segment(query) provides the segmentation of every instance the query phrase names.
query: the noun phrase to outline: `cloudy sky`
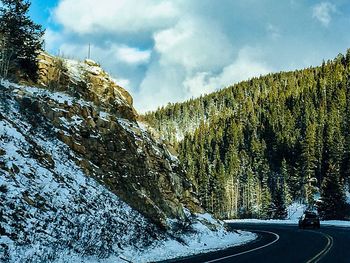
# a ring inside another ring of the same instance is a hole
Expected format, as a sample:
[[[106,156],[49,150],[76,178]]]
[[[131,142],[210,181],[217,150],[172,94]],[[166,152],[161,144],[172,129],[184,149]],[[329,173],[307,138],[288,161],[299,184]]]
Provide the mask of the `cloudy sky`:
[[[109,72],[133,95],[135,106],[141,112],[154,109],[169,102],[181,101],[204,94],[254,76],[284,70],[298,69],[320,64],[324,60],[330,59],[350,48],[350,0],[321,1],[317,0],[158,0],[32,0],[31,17],[46,28],[46,49],[53,54],[63,54],[68,58],[83,59],[87,56],[89,42],[92,47],[91,56]]]

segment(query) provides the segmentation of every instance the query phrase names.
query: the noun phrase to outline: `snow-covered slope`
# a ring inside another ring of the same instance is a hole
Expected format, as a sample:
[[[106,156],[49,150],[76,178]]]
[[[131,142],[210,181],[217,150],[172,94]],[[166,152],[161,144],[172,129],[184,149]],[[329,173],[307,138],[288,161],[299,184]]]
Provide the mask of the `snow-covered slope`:
[[[0,86],[0,262],[125,262],[125,259],[134,262],[149,262],[234,245],[254,239],[255,235],[248,233],[227,233],[221,224],[207,215],[196,215],[191,206],[185,209],[185,204],[191,204],[193,198],[181,176],[176,159],[165,146],[157,142],[132,119],[123,118],[108,107],[106,99],[101,105],[96,105],[101,99],[88,100],[84,97],[74,96],[70,92],[42,89],[18,85],[2,80]],[[127,99],[124,99],[121,105],[127,107]],[[166,229],[160,224],[165,220]],[[158,214],[161,218],[152,218]],[[84,90],[87,98],[89,92]]]
[[[54,258],[65,250],[73,251],[79,254],[106,257],[111,254],[118,255],[124,247],[143,247],[158,238],[163,238],[160,232],[147,220],[139,213],[132,209],[115,195],[94,180],[86,176],[80,167],[76,165],[72,158],[75,154],[69,147],[57,139],[54,134],[50,134],[50,128],[43,125],[35,127],[29,122],[26,115],[18,108],[15,102],[4,98],[5,94],[2,91],[0,109],[0,198],[1,202],[0,223],[0,258],[11,258],[13,262],[20,262],[25,258],[34,262],[39,259],[44,261]]]

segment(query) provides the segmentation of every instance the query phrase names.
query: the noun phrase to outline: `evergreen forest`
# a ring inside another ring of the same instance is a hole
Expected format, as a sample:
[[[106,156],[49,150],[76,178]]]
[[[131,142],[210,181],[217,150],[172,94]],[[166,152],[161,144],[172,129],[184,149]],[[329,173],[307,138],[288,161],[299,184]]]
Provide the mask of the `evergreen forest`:
[[[346,202],[346,192],[349,188],[350,180],[350,49],[346,55],[339,54],[334,60],[323,62],[321,66],[290,72],[275,73],[248,80],[207,95],[181,103],[170,104],[155,111],[146,113],[143,117],[162,137],[176,148],[188,177],[194,184],[196,193],[203,207],[220,218],[285,218],[287,214],[286,207],[293,202],[305,203],[309,209],[317,210],[323,219],[343,219],[349,217],[349,208]]]

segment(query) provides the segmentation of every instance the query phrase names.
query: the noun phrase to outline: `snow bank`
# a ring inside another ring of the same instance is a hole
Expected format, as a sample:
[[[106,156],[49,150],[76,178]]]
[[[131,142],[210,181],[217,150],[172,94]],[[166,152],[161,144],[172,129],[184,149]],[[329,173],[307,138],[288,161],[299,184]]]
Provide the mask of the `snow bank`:
[[[181,236],[182,242],[172,239],[161,242],[154,246],[136,255],[133,251],[123,253],[127,258],[134,262],[151,262],[187,256],[193,255],[201,253],[219,250],[230,247],[244,244],[255,240],[257,236],[250,232],[245,231],[229,232],[222,228],[217,231],[212,231],[202,223],[199,222],[194,225],[194,233]]]
[[[293,202],[292,204],[287,207],[287,211],[288,215],[287,214],[287,219],[292,220],[297,220],[301,217],[303,213],[307,208],[308,207],[304,204],[302,204],[297,202]]]
[[[99,258],[96,256],[81,255],[68,250],[60,251],[59,255],[53,260],[44,262],[61,263],[81,262],[88,263],[126,263],[124,262],[144,263],[162,261],[179,257],[183,257],[222,249],[247,243],[256,239],[256,235],[252,233],[244,231],[237,231],[237,233],[222,231],[215,233],[211,231],[205,230],[204,231],[191,235],[184,236],[184,242],[180,242],[174,239],[170,239],[157,242],[150,247],[145,249],[135,249],[127,248],[120,252],[122,253],[112,255],[107,258]],[[23,256],[19,260],[25,260],[26,256],[33,255],[44,252],[39,246],[32,246],[22,251]],[[16,253],[20,253],[17,250]]]
[[[260,224],[279,224],[292,225],[296,225],[298,224],[298,220],[295,219],[291,220],[269,220],[251,219],[236,219],[232,220],[225,220],[226,223],[241,223]],[[324,226],[329,226],[346,227],[350,227],[350,221],[334,220],[327,220],[325,221],[321,221],[321,227]]]
[[[225,220],[226,223],[240,223],[261,224],[278,224],[293,225],[297,225],[299,219],[307,208],[308,207],[304,204],[298,203],[299,202],[295,202],[293,203],[287,207],[288,214],[287,219],[283,220],[269,219],[271,220],[249,219],[239,219]],[[329,226],[346,227],[350,227],[350,221],[334,220],[324,220],[326,221],[321,221],[321,226]],[[347,196],[349,199],[349,194],[347,191]]]
[[[272,219],[268,220],[256,219],[233,219],[229,220],[225,220],[224,222],[229,223],[242,223],[259,224],[285,224],[294,225],[298,224],[298,220],[295,219],[291,220],[282,220]]]

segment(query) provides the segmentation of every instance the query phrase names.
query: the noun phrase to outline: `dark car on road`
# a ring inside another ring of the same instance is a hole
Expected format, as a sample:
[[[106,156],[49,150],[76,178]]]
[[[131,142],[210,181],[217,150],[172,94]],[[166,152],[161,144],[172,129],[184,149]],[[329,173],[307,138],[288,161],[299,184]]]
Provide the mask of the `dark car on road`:
[[[299,228],[303,229],[307,227],[320,228],[320,220],[318,216],[315,212],[305,211],[301,218],[300,216],[299,223]]]

